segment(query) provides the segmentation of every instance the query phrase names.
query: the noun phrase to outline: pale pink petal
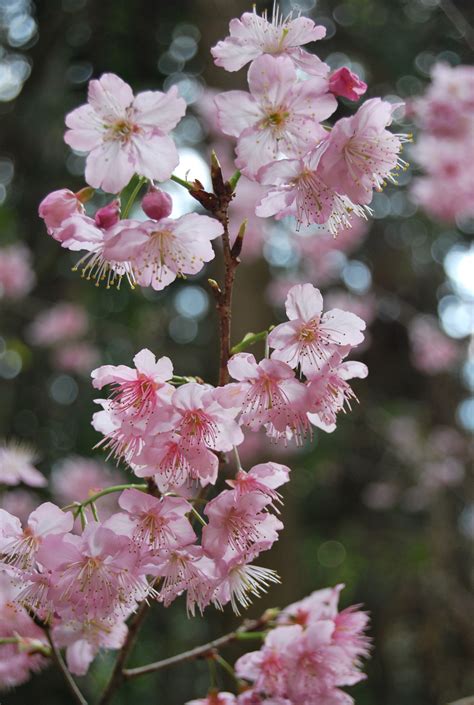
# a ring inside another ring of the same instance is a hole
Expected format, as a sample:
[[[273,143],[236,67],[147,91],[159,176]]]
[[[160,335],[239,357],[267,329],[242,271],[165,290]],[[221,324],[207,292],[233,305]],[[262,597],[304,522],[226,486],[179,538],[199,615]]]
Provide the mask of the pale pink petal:
[[[133,92],[129,85],[116,75],[111,73],[102,74],[101,79],[89,81],[88,100],[93,109],[105,120],[113,120],[123,118],[126,111],[132,104],[133,100]]]
[[[170,132],[184,115],[186,111],[186,102],[179,95],[177,86],[172,86],[165,94],[157,91],[148,91],[140,93],[136,96],[133,103],[137,121],[141,125],[145,125],[158,128],[164,132]]]
[[[223,93],[217,95],[214,100],[217,107],[219,127],[224,133],[231,136],[238,137],[246,129],[254,124],[264,116],[260,107],[253,97],[249,93],[242,91],[234,90]]]
[[[287,315],[290,320],[300,319],[303,321],[309,321],[320,316],[323,308],[323,299],[319,290],[315,288],[311,283],[293,286],[288,293],[285,305]]]
[[[103,122],[91,105],[86,104],[77,108],[68,114],[65,119],[66,126],[71,129],[65,132],[64,141],[75,150],[88,152],[98,146],[102,141],[105,128]]]
[[[166,181],[171,175],[173,171],[179,162],[179,157],[174,142],[171,137],[164,135],[148,135],[144,136],[138,135],[133,137],[131,152],[133,155],[134,169],[137,173],[150,179],[160,181]]]
[[[87,182],[95,188],[100,188],[110,193],[119,193],[129,182],[136,171],[128,153],[124,151],[120,142],[115,140],[111,140],[103,143],[91,151],[87,158],[86,163],[85,177]]]
[[[348,345],[355,346],[362,342],[364,338],[362,331],[366,329],[366,324],[361,318],[350,312],[337,309],[332,309],[324,314],[321,320],[320,329],[326,333],[332,342],[341,345]]]

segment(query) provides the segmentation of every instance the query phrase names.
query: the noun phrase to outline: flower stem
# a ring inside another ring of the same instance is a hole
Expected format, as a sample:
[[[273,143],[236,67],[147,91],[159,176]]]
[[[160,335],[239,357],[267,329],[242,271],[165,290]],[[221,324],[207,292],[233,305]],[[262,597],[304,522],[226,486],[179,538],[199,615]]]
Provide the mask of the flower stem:
[[[124,484],[111,486],[94,494],[82,502],[76,502],[65,506],[61,510],[66,511],[72,509],[75,511],[76,516],[80,513],[81,509],[90,504],[94,504],[97,499],[115,492],[120,492],[127,489],[135,489],[145,491],[148,489],[148,485],[144,484],[130,483],[128,484]]]
[[[194,186],[189,182],[173,174],[170,178],[171,180],[187,189],[187,190],[191,190]]]
[[[126,219],[128,216],[139,192],[144,184],[146,183],[147,179],[144,177],[140,177],[128,200],[123,210],[121,215],[122,219]]]

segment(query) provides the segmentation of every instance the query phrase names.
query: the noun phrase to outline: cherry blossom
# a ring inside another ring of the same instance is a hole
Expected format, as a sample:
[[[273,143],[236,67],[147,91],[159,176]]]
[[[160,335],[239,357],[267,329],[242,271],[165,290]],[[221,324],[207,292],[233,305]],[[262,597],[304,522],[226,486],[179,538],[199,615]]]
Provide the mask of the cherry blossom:
[[[44,221],[49,234],[57,239],[55,235],[67,218],[77,213],[81,214],[85,213],[84,205],[76,193],[74,193],[68,189],[61,189],[52,192],[45,197],[41,202],[38,209],[38,214]]]
[[[330,116],[335,111],[337,104],[333,96],[327,93],[327,82],[319,77],[298,83],[295,69],[291,60],[285,57],[262,56],[254,61],[249,70],[248,78],[250,93],[234,91],[219,94],[215,99],[218,111],[218,119],[222,131],[237,138],[237,156],[236,165],[247,177],[254,178],[261,167],[276,160],[280,154],[290,157],[301,157],[326,136],[326,132],[318,123]]]
[[[296,218],[298,226],[308,226],[315,223],[326,224],[331,234],[336,234],[340,229],[350,227],[352,216],[366,217],[364,209],[360,206],[353,203],[348,196],[340,192],[339,185],[335,187],[327,183],[321,170],[320,163],[326,139],[319,148],[309,152],[301,159],[282,159],[264,166],[259,172],[258,177],[260,183],[271,187],[256,209],[256,214],[263,218],[275,216],[277,220],[291,215]]]
[[[263,425],[268,425],[267,433],[276,439],[293,435],[299,443],[308,431],[306,413],[308,406],[306,387],[294,377],[294,372],[290,366],[278,360],[265,359],[257,363],[254,356],[248,353],[238,353],[229,360],[228,367],[231,376],[239,382],[224,388],[218,399],[223,403],[231,405],[239,402],[242,412],[240,419],[242,423],[257,431]]]
[[[319,164],[323,179],[331,187],[335,188],[356,204],[368,204],[372,201],[373,189],[380,190],[386,179],[394,181],[393,171],[407,166],[406,162],[399,156],[403,143],[409,140],[408,136],[393,134],[385,128],[392,122],[392,114],[398,105],[389,103],[378,98],[373,98],[365,102],[352,117],[339,119],[333,127],[323,147]]]
[[[216,220],[207,216],[190,213],[175,220],[167,218],[158,221],[150,220],[138,223],[130,223],[130,227],[122,227],[116,237],[107,243],[106,253],[109,258],[118,262],[123,262],[126,268],[128,261],[132,262],[134,277],[141,286],[151,286],[156,290],[162,290],[178,277],[183,277],[188,274],[197,274],[205,264],[214,258],[214,250],[209,242],[223,234],[223,226]]]
[[[310,410],[308,417],[312,424],[327,432],[335,431],[337,415],[340,411],[344,411],[346,406],[350,409],[351,401],[358,400],[347,380],[354,378],[365,378],[368,374],[368,370],[365,364],[355,361],[348,361],[342,362],[343,357],[349,352],[348,348],[336,351],[328,360],[321,372],[309,382],[308,391]]]
[[[178,161],[176,148],[169,134],[185,113],[185,101],[179,97],[175,85],[166,93],[146,91],[134,97],[130,86],[114,74],[106,73],[100,79],[89,82],[88,103],[72,111],[66,118],[66,124],[69,129],[65,135],[65,141],[74,149],[88,153],[85,176],[88,183],[95,188],[101,188],[110,193],[117,193],[126,186],[135,173],[148,178],[163,181],[169,178]]]
[[[304,44],[322,39],[326,34],[326,28],[321,25],[315,25],[313,21],[308,18],[298,17],[292,20],[292,13],[286,17],[281,16],[277,6],[274,5],[272,21],[268,21],[266,10],[261,17],[256,14],[255,8],[253,13],[244,13],[240,19],[232,19],[229,26],[230,35],[211,49],[216,65],[221,66],[228,71],[237,71],[251,61],[262,55],[269,54],[273,56],[285,55],[291,57],[294,63],[308,73],[325,76],[328,71],[328,67],[316,55],[308,53],[300,48]]]
[[[308,283],[292,287],[288,293],[286,301],[286,311],[289,321],[276,326],[270,333],[268,339],[269,345],[273,348],[272,359],[283,361],[293,368],[299,366],[308,379],[316,374],[336,350],[342,346],[356,346],[362,342],[364,337],[362,332],[365,328],[365,322],[354,314],[338,309],[333,309],[323,314],[323,298],[319,290]]]
[[[269,512],[264,511],[269,503],[268,495],[255,491],[240,495],[231,490],[225,490],[206,505],[205,512],[209,519],[209,523],[203,528],[202,545],[205,553],[213,558],[223,557],[229,547],[240,554],[250,549],[256,542],[261,547],[270,547],[278,538],[277,532],[283,528],[282,522]]]

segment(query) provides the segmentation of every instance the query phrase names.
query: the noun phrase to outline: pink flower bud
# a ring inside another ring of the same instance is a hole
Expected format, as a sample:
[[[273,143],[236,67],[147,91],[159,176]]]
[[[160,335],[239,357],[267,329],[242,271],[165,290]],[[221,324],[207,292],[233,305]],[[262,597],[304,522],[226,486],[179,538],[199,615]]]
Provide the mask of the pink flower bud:
[[[120,218],[120,202],[116,199],[111,202],[97,211],[95,215],[95,222],[99,228],[106,229],[110,228],[118,222]]]
[[[172,210],[172,199],[169,194],[152,186],[142,200],[142,209],[148,217],[154,220],[160,220],[169,216]]]
[[[337,96],[341,96],[354,101],[358,100],[367,90],[367,84],[363,81],[354,73],[346,67],[342,67],[331,74],[329,81],[329,91]]]
[[[77,212],[82,213],[84,209],[81,203],[73,192],[67,189],[61,189],[48,194],[40,203],[38,212],[40,217],[44,220],[49,232],[60,227],[65,219]]]

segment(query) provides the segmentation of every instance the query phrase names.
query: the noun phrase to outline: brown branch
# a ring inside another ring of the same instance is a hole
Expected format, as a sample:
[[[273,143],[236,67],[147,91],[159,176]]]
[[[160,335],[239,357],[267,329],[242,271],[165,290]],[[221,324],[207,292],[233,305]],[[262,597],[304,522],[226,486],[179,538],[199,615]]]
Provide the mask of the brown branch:
[[[209,642],[177,655],[133,669],[127,669],[122,673],[126,679],[131,679],[152,673],[186,661],[203,658],[213,658],[216,650],[242,638],[260,630],[266,625],[268,618],[264,615],[261,619],[246,622],[236,630]],[[257,638],[261,638],[260,631]]]
[[[139,631],[148,611],[149,603],[145,600],[141,603],[128,626],[128,633],[125,641],[117,656],[110,678],[98,702],[98,705],[104,705],[109,702],[115,692],[124,681],[124,667],[127,660],[138,636]]]

